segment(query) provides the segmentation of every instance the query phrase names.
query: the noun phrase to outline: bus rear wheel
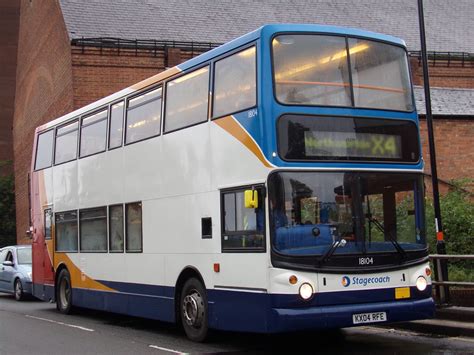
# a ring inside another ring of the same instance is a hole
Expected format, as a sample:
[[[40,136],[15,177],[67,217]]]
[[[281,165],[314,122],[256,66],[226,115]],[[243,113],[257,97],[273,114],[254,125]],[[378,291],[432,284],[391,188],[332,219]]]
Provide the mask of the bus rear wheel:
[[[190,278],[185,283],[182,290],[180,300],[180,316],[183,328],[186,334],[189,339],[197,342],[201,342],[205,340],[208,334],[208,306],[206,290],[201,282],[195,278]]]
[[[62,269],[59,275],[56,287],[56,307],[61,313],[66,314],[70,314],[72,310],[72,289],[70,275],[67,269]]]

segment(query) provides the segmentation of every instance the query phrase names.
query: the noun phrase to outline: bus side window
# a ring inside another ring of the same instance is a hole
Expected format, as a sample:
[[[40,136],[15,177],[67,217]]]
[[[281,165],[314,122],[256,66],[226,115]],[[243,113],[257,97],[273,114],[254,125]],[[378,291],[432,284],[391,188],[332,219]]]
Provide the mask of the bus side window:
[[[111,106],[110,114],[109,135],[109,149],[120,147],[122,145],[123,127],[123,122],[124,102],[122,101]]]
[[[55,234],[56,242],[55,244],[57,252],[78,252],[78,222],[77,218],[78,216],[77,211],[73,210],[74,211],[61,212],[55,214],[55,222],[56,230]]]
[[[50,208],[44,210],[44,231],[45,239],[48,240],[52,239],[52,230],[51,232],[52,224],[52,216],[53,218],[52,209]]]
[[[256,105],[256,48],[253,46],[216,62],[215,67],[213,115],[214,118],[219,117],[246,109],[250,108]]]
[[[35,166],[35,170],[38,170],[46,168],[51,167],[52,163],[52,153],[53,147],[54,129],[46,132],[39,134],[37,141],[36,157]]]
[[[123,204],[109,206],[109,252],[119,252],[123,253],[124,249],[124,227],[123,208]]]
[[[142,204],[138,202],[139,203],[130,203],[125,205],[126,207],[126,252],[142,252]]]
[[[86,156],[105,151],[106,147],[106,138],[107,120],[108,110],[106,109],[99,112],[86,117],[82,118],[81,123],[80,148],[80,157],[84,157]]]
[[[259,207],[255,209],[253,208],[245,208],[244,197],[245,188],[222,192],[222,251],[241,251],[245,252],[258,251],[265,251],[264,232],[264,203],[263,194],[261,189],[256,189],[258,192]]]
[[[73,160],[77,158],[77,152],[78,130],[78,120],[73,121],[75,122],[65,124],[61,127],[57,128],[56,133],[55,158],[55,164],[65,163]]]
[[[191,126],[203,122],[207,121],[208,111],[209,83],[209,66],[206,66],[172,80],[167,83],[166,103],[165,108],[166,112],[164,126],[164,131],[168,132]]]

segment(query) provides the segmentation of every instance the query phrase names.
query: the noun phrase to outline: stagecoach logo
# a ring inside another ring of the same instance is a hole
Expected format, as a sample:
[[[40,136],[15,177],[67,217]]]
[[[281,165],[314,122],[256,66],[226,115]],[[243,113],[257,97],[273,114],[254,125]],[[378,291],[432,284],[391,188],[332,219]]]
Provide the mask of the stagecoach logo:
[[[350,284],[350,278],[348,276],[344,276],[342,279],[342,284],[344,287],[348,287]]]
[[[349,287],[351,284],[365,287],[367,286],[379,284],[383,284],[390,283],[390,276],[367,277],[355,277],[355,276],[351,278],[347,276],[343,276],[342,278],[342,282],[341,282],[343,287]]]

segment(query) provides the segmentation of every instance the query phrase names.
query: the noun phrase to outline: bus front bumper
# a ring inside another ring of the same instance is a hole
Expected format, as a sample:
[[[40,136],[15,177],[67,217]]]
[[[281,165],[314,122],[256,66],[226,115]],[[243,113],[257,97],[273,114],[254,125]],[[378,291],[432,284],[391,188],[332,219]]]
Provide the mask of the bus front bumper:
[[[286,332],[304,330],[338,328],[350,327],[364,325],[373,325],[421,319],[434,318],[435,306],[432,298],[426,298],[426,299],[406,301],[385,302],[346,305],[324,306],[304,308],[272,308],[267,331],[271,333]],[[385,312],[386,316],[386,321],[380,322],[354,324],[353,315],[358,314],[376,313],[377,312]]]

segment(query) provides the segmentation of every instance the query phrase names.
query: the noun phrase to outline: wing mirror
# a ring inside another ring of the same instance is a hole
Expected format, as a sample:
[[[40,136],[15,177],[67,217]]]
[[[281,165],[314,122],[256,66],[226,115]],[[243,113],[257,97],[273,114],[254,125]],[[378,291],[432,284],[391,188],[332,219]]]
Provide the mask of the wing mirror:
[[[9,266],[13,267],[14,265],[15,264],[11,261],[5,261],[1,264],[4,266]]]
[[[258,208],[259,204],[258,197],[258,191],[256,190],[245,190],[244,195],[245,208],[251,208],[255,209]]]

